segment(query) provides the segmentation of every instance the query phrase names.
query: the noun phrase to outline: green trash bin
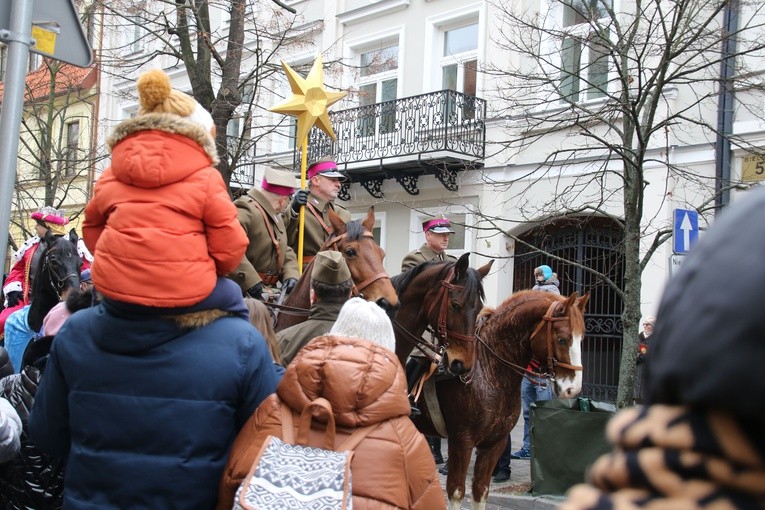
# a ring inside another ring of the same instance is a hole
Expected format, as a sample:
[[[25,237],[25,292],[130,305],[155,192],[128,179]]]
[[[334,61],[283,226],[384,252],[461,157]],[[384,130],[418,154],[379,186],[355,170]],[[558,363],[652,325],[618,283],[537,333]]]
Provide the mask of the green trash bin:
[[[530,407],[531,478],[533,495],[562,495],[573,485],[583,482],[587,468],[601,455],[610,451],[613,447],[606,441],[605,434],[606,424],[615,412],[615,406],[608,403],[598,402],[585,398],[557,399],[534,402]]]

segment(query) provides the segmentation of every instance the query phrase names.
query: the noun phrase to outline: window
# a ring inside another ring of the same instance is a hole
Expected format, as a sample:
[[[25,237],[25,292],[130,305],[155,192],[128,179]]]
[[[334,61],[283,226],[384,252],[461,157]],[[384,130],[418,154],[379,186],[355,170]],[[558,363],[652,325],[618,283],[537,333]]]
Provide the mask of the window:
[[[608,47],[603,43],[609,39],[608,29],[598,22],[607,15],[604,2],[610,0],[565,0],[563,7],[562,22],[565,34],[561,46],[560,89],[563,100],[567,102],[598,99],[606,96],[608,78]]]
[[[397,78],[399,46],[397,42],[393,44],[383,45],[378,48],[362,51],[359,55],[360,74],[358,91],[359,95],[359,105],[364,108],[360,113],[357,136],[374,136],[377,126],[376,104],[393,101],[397,98],[398,82]],[[395,131],[395,103],[390,103],[381,105],[379,117],[379,130],[382,135]]]
[[[136,13],[125,17],[124,36],[124,51],[128,54],[133,54],[143,52],[144,37],[146,32],[144,25],[148,20]]]
[[[460,92],[468,96],[475,96],[477,91],[477,61],[478,39],[478,22],[443,30],[443,51],[441,57],[441,80],[442,89]],[[475,118],[475,106],[471,97],[464,97],[450,94],[447,105],[447,118],[451,124],[459,122],[458,115],[462,113],[462,120],[470,120]]]
[[[78,153],[79,143],[80,125],[79,121],[74,121],[66,124],[66,138],[65,161],[65,177],[76,176],[77,170]]]

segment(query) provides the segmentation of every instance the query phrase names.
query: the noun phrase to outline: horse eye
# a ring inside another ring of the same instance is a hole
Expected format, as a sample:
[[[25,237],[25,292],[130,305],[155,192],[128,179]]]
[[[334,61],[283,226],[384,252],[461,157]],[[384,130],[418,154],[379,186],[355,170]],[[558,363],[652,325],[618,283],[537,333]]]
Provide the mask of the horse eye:
[[[457,302],[452,301],[451,306],[451,307],[454,311],[459,312],[461,308],[460,304]]]
[[[349,257],[355,257],[357,253],[353,248],[348,248],[350,249],[345,250],[345,255]]]
[[[564,347],[568,345],[567,339],[563,338],[559,338],[558,341],[559,345],[563,346]]]

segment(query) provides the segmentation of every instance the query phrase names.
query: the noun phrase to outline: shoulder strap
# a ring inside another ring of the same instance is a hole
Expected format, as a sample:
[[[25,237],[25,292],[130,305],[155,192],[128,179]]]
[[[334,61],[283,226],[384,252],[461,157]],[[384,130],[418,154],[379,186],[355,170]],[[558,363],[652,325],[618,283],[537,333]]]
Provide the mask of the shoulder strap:
[[[377,423],[356,429],[348,438],[335,449],[337,451],[354,450],[358,445],[369,433],[380,425],[380,423]]]
[[[331,236],[335,229],[328,227],[321,216],[316,209],[310,202],[306,204],[313,215],[314,215],[327,234]]]
[[[282,271],[282,263],[281,246],[274,233],[269,216],[260,204],[256,200],[252,200],[252,202],[260,211],[262,215],[267,229],[270,237],[275,248],[277,253],[277,270],[280,275]]]
[[[280,399],[279,400],[281,407],[282,435],[282,441],[290,444],[294,443],[294,422],[292,409],[288,406]]]

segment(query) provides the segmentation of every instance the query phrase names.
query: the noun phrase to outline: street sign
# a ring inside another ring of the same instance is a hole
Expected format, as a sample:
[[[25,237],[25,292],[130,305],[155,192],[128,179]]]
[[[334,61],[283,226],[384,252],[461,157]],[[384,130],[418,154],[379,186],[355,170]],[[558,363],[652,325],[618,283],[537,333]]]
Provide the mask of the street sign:
[[[669,263],[669,269],[670,277],[674,276],[681,267],[685,259],[685,255],[674,254],[670,256]]]
[[[31,35],[34,40],[34,44],[30,46],[29,51],[81,67],[87,67],[93,62],[93,52],[82,28],[73,0],[33,0]],[[9,30],[11,26],[12,3],[28,0],[3,0],[0,4],[0,32]],[[8,34],[0,40],[17,36],[17,34]]]
[[[699,231],[698,220],[698,214],[696,211],[683,209],[674,209],[674,216],[673,241],[673,252],[676,254],[684,254],[688,253],[698,240]]]

